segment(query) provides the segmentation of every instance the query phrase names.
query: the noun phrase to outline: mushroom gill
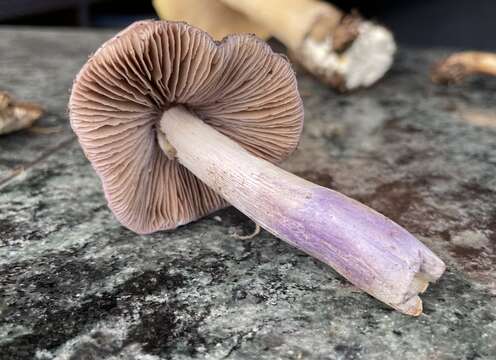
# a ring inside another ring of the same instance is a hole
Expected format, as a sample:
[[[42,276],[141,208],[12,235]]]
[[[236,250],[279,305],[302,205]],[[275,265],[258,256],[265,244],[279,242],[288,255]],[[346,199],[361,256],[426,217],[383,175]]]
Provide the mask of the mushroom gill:
[[[157,138],[158,123],[164,111],[181,104],[223,134],[237,142],[251,153],[272,162],[277,162],[287,157],[296,147],[302,127],[302,109],[293,72],[285,58],[272,52],[266,44],[250,35],[236,35],[228,37],[218,44],[205,33],[184,23],[145,21],[134,24],[103,45],[86,64],[76,78],[70,102],[71,124],[88,158],[101,178],[109,206],[120,222],[130,229],[139,233],[146,233],[173,228],[197,219],[227,205],[225,201],[175,160],[170,160],[160,148]]]

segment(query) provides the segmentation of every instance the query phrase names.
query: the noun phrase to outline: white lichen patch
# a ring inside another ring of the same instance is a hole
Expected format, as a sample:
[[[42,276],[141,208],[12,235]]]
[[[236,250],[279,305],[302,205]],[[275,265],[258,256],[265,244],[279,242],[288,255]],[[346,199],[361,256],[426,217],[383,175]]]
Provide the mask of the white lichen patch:
[[[8,343],[17,337],[18,337],[29,334],[32,332],[29,328],[20,325],[10,324],[7,324],[0,326],[0,345],[2,345]]]
[[[41,360],[67,360],[77,358],[89,353],[96,357],[110,360],[115,359],[127,359],[158,360],[158,357],[144,353],[140,344],[135,343],[127,344],[125,342],[130,324],[122,320],[103,322],[98,324],[88,332],[75,337],[67,342],[58,349],[52,352],[42,349],[38,350],[36,354],[36,359]]]
[[[490,241],[487,235],[483,231],[479,230],[464,230],[452,236],[451,241],[453,244],[458,246],[475,249],[482,249],[488,246]]]

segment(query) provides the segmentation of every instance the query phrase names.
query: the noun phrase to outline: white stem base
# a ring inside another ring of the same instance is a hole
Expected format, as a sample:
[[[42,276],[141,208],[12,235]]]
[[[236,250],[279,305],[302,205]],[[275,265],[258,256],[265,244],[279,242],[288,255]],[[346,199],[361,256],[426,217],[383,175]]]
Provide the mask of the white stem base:
[[[383,77],[392,64],[396,50],[395,42],[390,31],[379,25],[365,21],[358,27],[358,35],[349,48],[342,53],[337,53],[332,42],[332,33],[322,40],[316,40],[308,36],[303,42],[301,47],[294,53],[297,59],[312,73],[316,75],[323,81],[343,90],[352,90],[362,87],[370,86]]]

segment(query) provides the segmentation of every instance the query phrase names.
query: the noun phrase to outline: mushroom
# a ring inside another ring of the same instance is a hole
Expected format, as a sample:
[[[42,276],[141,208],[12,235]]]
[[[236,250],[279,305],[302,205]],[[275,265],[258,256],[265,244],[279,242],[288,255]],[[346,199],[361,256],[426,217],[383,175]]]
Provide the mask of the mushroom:
[[[270,33],[287,46],[293,58],[311,73],[324,82],[342,91],[351,90],[372,85],[381,78],[391,66],[396,48],[392,33],[382,26],[364,20],[356,14],[346,14],[329,3],[315,0],[205,0],[200,2],[193,0],[154,0],[155,7],[161,17],[170,20],[184,20],[212,34],[218,39],[229,34],[246,30],[255,32],[258,36],[265,36]]]
[[[455,53],[435,65],[432,71],[431,76],[432,81],[438,83],[459,83],[467,76],[475,74],[484,74],[496,76],[496,54],[487,52],[467,51]]]
[[[103,45],[76,76],[69,104],[71,124],[86,155],[100,177],[109,206],[122,225],[140,234],[174,229],[231,204],[272,234],[331,266],[354,284],[378,299],[406,314],[419,315],[423,308],[418,294],[425,290],[429,282],[438,279],[444,271],[444,263],[425,246],[400,226],[371,209],[339,193],[316,185],[279,168],[274,164],[288,157],[298,144],[303,122],[303,109],[294,74],[286,58],[274,53],[264,42],[251,35],[232,35],[217,44],[203,31],[183,23],[159,21],[142,21],[134,24]]]
[[[43,112],[43,108],[39,105],[34,103],[17,101],[8,93],[0,90],[0,135],[18,131],[32,126],[34,122],[42,116]]]

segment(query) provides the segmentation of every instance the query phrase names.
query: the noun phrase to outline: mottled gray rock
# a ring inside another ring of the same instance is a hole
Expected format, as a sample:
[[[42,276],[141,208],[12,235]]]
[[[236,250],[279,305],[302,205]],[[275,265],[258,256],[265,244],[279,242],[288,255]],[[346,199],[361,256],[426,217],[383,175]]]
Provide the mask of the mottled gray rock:
[[[18,99],[37,102],[45,108],[46,115],[34,125],[44,128],[49,128],[57,133],[42,135],[27,130],[2,137],[0,144],[0,184],[24,169],[33,165],[74,137],[67,121],[67,104],[74,75],[85,62],[89,54],[97,48],[99,44],[109,38],[113,32],[84,32],[65,29],[61,31],[50,31],[39,29],[9,30],[9,28],[0,28],[0,90],[9,91]]]
[[[495,80],[478,78],[456,87],[442,87],[431,84],[427,78],[428,66],[444,53],[437,51],[403,51],[386,79],[372,88],[349,95],[338,95],[303,74],[299,78],[306,111],[305,132],[299,149],[284,166],[306,178],[359,199],[397,221],[431,247],[449,265],[446,275],[423,295],[425,314],[417,318],[403,316],[349,285],[332,270],[265,232],[249,240],[237,240],[232,233],[250,233],[255,225],[232,207],[174,231],[139,237],[119,225],[108,210],[98,180],[73,138],[67,123],[66,104],[71,80],[86,58],[111,33],[25,30],[0,30],[0,85],[18,96],[45,104],[50,114],[40,123],[62,125],[63,132],[51,136],[22,132],[0,138],[0,252],[0,359],[9,359],[361,359],[496,359],[496,133]],[[12,174],[12,167],[23,166],[25,171]]]

